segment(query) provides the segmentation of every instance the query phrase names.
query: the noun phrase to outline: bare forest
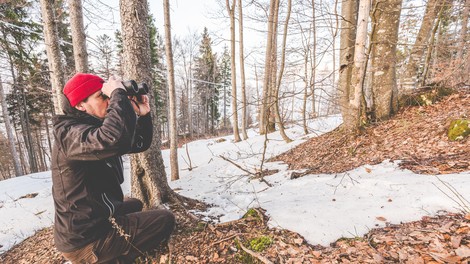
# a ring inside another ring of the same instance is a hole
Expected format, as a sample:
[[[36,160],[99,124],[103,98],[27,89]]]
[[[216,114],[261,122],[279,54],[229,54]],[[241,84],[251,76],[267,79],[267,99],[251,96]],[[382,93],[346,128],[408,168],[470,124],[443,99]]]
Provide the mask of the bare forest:
[[[470,69],[469,0],[212,0],[203,16],[215,22],[179,32],[177,25],[187,18],[175,16],[172,10],[186,8],[171,1],[122,0],[118,1],[62,0],[0,0],[0,181],[51,169],[52,119],[61,113],[61,105],[65,103],[62,90],[66,81],[77,72],[95,73],[105,79],[112,75],[148,84],[154,131],[153,145],[146,152],[130,155],[132,193],[143,201],[146,208],[168,203],[179,205],[201,205],[196,201],[182,196],[170,188],[167,179],[178,180],[181,168],[192,170],[190,150],[179,148],[190,141],[231,135],[233,143],[247,141],[250,131],[265,136],[264,151],[270,133],[279,132],[285,144],[293,141],[285,131],[300,126],[305,135],[317,132],[308,124],[319,118],[336,115],[343,120],[333,136],[353,142],[366,142],[368,128],[382,124],[384,128],[371,131],[387,131],[390,119],[408,117],[400,111],[411,105],[427,106],[456,91],[461,91],[460,98],[466,98],[470,84]],[[316,148],[282,155],[277,158],[298,169],[308,168],[307,172],[330,173],[351,169],[363,163],[406,157],[408,168],[420,170],[413,162],[420,159],[408,153],[419,153],[419,149],[404,150],[380,143],[383,152],[379,155],[376,148],[365,151],[367,158],[351,159],[363,143],[326,155],[318,146],[333,149],[342,147],[332,138],[315,138]],[[270,174],[263,169],[264,152],[260,167],[252,172],[233,161],[229,161],[258,179]],[[445,153],[446,149],[421,153],[421,165]],[[169,176],[165,171],[162,153],[163,149],[170,149]],[[457,105],[448,112],[458,109],[468,124],[465,107]],[[459,145],[458,159],[463,162],[465,150]],[[185,156],[186,165],[178,164],[178,156]],[[346,161],[340,165],[329,163],[336,158]],[[374,142],[383,142],[374,133]],[[388,144],[398,144],[399,137]],[[421,141],[417,140],[413,143],[420,147]],[[416,127],[415,134],[423,132]],[[433,111],[439,121],[438,111]]]

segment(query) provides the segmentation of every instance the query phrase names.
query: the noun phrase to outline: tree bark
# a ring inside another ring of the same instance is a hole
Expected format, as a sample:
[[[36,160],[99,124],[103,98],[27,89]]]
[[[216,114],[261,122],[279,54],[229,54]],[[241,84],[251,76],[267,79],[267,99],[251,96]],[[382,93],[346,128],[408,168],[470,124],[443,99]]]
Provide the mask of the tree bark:
[[[129,79],[134,79],[140,82],[146,82],[151,89],[149,96],[150,105],[153,112],[151,112],[155,127],[158,120],[155,119],[155,110],[154,91],[153,87],[148,24],[148,5],[146,0],[121,0],[120,5],[121,23],[123,43],[123,67],[124,78]],[[150,148],[145,152],[131,155],[131,189],[133,196],[141,200],[146,208],[155,207],[172,199],[174,193],[169,186],[166,177],[165,168],[160,149],[161,143],[158,133],[153,132],[153,142]]]
[[[240,134],[239,136],[238,119],[237,94],[236,78],[236,74],[235,49],[236,49],[235,44],[235,9],[237,0],[233,0],[232,4],[229,3],[229,0],[226,0],[226,8],[230,18],[230,22],[231,44],[231,78],[232,92],[231,90],[232,96],[232,115],[233,121],[232,119],[233,125],[232,123],[234,138],[234,142],[238,142],[241,141]]]
[[[13,131],[8,113],[7,103],[6,103],[2,80],[0,75],[0,101],[2,108],[3,117],[6,131],[9,144],[10,151],[13,161],[15,171],[15,175],[18,176],[24,175],[24,173],[20,163],[20,159],[18,153],[16,149],[15,139],[13,135]]]
[[[268,27],[266,47],[265,60],[265,67],[263,87],[263,92],[259,118],[259,133],[262,134],[268,133],[274,131],[274,127],[269,121],[269,117],[271,116],[272,98],[272,89],[276,79],[272,79],[273,68],[276,68],[274,63],[277,57],[276,55],[277,51],[276,45],[277,31],[277,13],[279,4],[279,0],[270,0],[268,20]],[[277,71],[276,69],[273,71]]]
[[[372,75],[373,105],[373,111],[376,119],[381,120],[387,119],[398,110],[398,92],[396,76],[396,64],[397,66],[396,50],[398,39],[398,34],[401,10],[402,0],[390,0],[386,1],[378,0],[374,0],[374,6],[375,8],[373,20],[375,27],[372,37]]]
[[[65,84],[64,81],[64,72],[63,65],[61,60],[60,49],[57,25],[53,9],[53,0],[40,0],[41,10],[43,22],[44,30],[44,37],[49,67],[50,71],[50,75],[52,87],[52,91],[55,96],[53,96],[54,108],[56,114],[59,114],[63,113],[62,109],[62,105],[66,100],[63,95],[62,90]]]
[[[170,129],[169,133],[170,137],[170,157],[171,179],[173,181],[179,179],[178,158],[177,151],[178,146],[177,139],[177,129],[176,106],[176,93],[174,76],[173,55],[171,37],[171,28],[170,11],[170,7],[169,0],[163,0],[164,16],[165,38],[165,47],[167,64],[168,80],[168,86],[170,118]]]
[[[70,17],[72,38],[74,58],[75,64],[75,68],[77,72],[88,73],[88,57],[86,45],[86,37],[83,23],[83,19],[82,4],[81,0],[68,0],[69,7],[70,11]]]
[[[357,13],[359,0],[346,0],[342,2],[341,13],[342,17],[340,37],[340,64],[338,90],[340,97],[340,104],[343,122],[346,127],[352,127],[355,121],[354,116],[350,114],[352,110],[349,101],[353,94],[351,82],[355,51],[354,47],[356,36]]]
[[[242,11],[243,9],[242,4],[242,0],[238,0],[239,20],[239,52],[240,68],[241,86],[242,108],[242,127],[241,127],[243,139],[245,140],[248,139],[247,131],[247,110],[248,104],[247,106],[246,89],[245,71],[244,52],[243,29],[243,15]]]

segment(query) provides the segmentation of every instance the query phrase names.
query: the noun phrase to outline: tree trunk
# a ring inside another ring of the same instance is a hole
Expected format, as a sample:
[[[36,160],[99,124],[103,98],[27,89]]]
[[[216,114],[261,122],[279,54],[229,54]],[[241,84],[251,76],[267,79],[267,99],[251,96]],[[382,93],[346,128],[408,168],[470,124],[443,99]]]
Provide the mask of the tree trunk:
[[[312,0],[312,24],[313,44],[313,48],[311,51],[312,56],[311,67],[311,72],[312,70],[310,82],[311,90],[310,88],[312,99],[311,97],[312,112],[311,117],[313,118],[317,116],[316,110],[315,95],[316,70],[316,64],[317,58],[316,60],[317,42],[317,38],[316,19],[315,4],[315,0]]]
[[[0,101],[2,108],[3,117],[6,131],[9,144],[10,152],[13,160],[15,172],[15,175],[18,176],[24,175],[24,173],[20,163],[20,159],[18,153],[16,149],[15,139],[13,135],[13,131],[8,113],[7,103],[6,103],[2,80],[0,75]]]
[[[459,47],[457,53],[457,59],[463,60],[464,58],[464,53],[467,36],[468,25],[468,21],[470,10],[470,0],[466,0],[464,3],[464,9],[462,13],[462,23],[460,32],[459,43]]]
[[[380,120],[387,119],[397,111],[398,105],[396,71],[397,60],[396,55],[396,48],[398,40],[398,34],[402,0],[387,0],[389,1],[374,0],[375,10],[373,20],[375,27],[372,37],[373,48],[372,49],[372,86],[374,96],[373,101],[373,111],[376,119]]]
[[[353,94],[351,82],[355,51],[354,47],[356,36],[357,13],[359,0],[346,0],[342,2],[341,13],[343,18],[341,23],[340,42],[340,64],[338,90],[340,97],[340,105],[344,125],[350,127],[355,123],[354,115],[351,115],[351,109],[349,101]]]
[[[120,0],[120,6],[121,22],[123,45],[124,77],[127,79],[134,79],[140,82],[146,82],[151,89],[149,96],[151,109],[155,111],[154,89],[153,89],[152,73],[148,25],[148,5],[146,0]],[[172,199],[174,193],[170,188],[167,182],[166,175],[160,148],[161,142],[158,133],[154,133],[153,142],[150,148],[146,152],[131,155],[131,188],[133,196],[141,200],[146,208],[155,207]],[[155,113],[151,112],[155,127],[157,122]]]
[[[273,131],[274,127],[269,122],[269,116],[271,115],[272,99],[271,97],[272,91],[271,91],[273,79],[272,81],[273,62],[276,57],[276,42],[274,41],[277,37],[276,27],[277,21],[275,21],[276,16],[275,15],[277,9],[276,4],[278,7],[279,0],[270,0],[268,20],[268,27],[266,47],[265,60],[265,67],[262,99],[260,108],[259,123],[259,133],[262,134],[268,133]]]
[[[88,57],[86,45],[86,37],[83,22],[82,4],[81,0],[68,0],[70,12],[71,31],[72,35],[73,49],[75,65],[76,72],[88,73]]]
[[[240,74],[241,78],[242,108],[242,135],[244,140],[248,139],[247,131],[247,106],[248,108],[246,93],[245,67],[244,56],[244,52],[243,29],[243,25],[242,0],[238,0],[239,20],[239,44]]]
[[[230,22],[231,44],[231,78],[232,92],[231,90],[232,96],[232,118],[233,118],[232,122],[234,138],[234,142],[239,142],[241,139],[239,134],[238,121],[237,93],[236,78],[236,67],[235,48],[236,50],[235,43],[235,9],[237,0],[233,0],[232,4],[229,3],[229,0],[226,0],[226,8],[230,18]]]
[[[423,86],[425,85],[427,78],[428,72],[431,66],[430,63],[433,49],[434,49],[436,37],[436,33],[439,27],[440,23],[441,22],[444,9],[444,5],[441,6],[437,19],[434,24],[434,26],[430,37],[430,41],[428,45],[425,59],[424,63],[424,67],[422,77],[420,81],[420,85]]]
[[[167,64],[168,80],[168,86],[170,118],[169,120],[170,126],[169,137],[170,135],[170,157],[171,179],[173,181],[179,179],[178,158],[177,151],[178,146],[177,139],[177,129],[176,106],[176,93],[174,76],[173,55],[171,37],[171,28],[170,11],[170,7],[169,0],[163,0],[164,16],[165,38],[165,47]]]
[[[409,61],[407,65],[406,70],[404,74],[403,83],[405,89],[410,89],[415,88],[419,82],[419,74],[420,62],[423,58],[429,38],[432,29],[439,10],[438,5],[441,0],[429,0],[426,7],[425,14],[422,20],[422,23],[415,41],[410,53]]]
[[[366,65],[368,59],[366,53],[366,47],[368,35],[368,21],[371,4],[370,0],[360,0],[360,3],[358,11],[357,30],[354,55],[354,66],[352,70],[351,87],[353,90],[352,98],[349,100],[350,108],[348,120],[351,123],[344,123],[346,128],[351,131],[360,128],[366,120],[364,120],[363,114],[365,114],[363,110],[363,98],[364,94],[363,91],[365,79]]]
[[[56,114],[62,114],[62,105],[66,100],[62,93],[62,89],[65,85],[64,80],[64,74],[63,65],[61,60],[60,49],[57,25],[53,9],[53,0],[40,0],[41,10],[43,22],[44,30],[44,37],[50,73],[53,95],[54,109]]]
[[[285,66],[285,60],[286,46],[288,27],[289,22],[290,18],[292,4],[292,0],[288,0],[288,6],[287,15],[284,27],[282,47],[280,71],[279,70],[278,78],[276,84],[274,98],[274,107],[276,123],[278,124],[279,130],[282,137],[285,142],[288,143],[292,141],[287,135],[284,130],[283,122],[280,115],[279,106],[279,92]]]

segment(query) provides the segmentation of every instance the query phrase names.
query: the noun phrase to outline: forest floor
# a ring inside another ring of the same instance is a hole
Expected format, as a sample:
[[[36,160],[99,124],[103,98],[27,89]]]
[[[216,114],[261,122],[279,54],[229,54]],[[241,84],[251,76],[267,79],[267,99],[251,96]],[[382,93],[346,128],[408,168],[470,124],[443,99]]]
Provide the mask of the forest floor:
[[[261,208],[255,209],[246,216],[238,220],[220,224],[210,224],[188,216],[186,210],[172,207],[177,217],[178,225],[170,243],[170,250],[157,261],[148,263],[161,263],[169,259],[174,263],[468,263],[470,259],[470,215],[443,212],[439,215],[432,217],[425,216],[419,221],[395,225],[389,224],[385,227],[373,229],[362,237],[340,239],[327,247],[308,244],[299,234],[284,230],[269,228],[267,224],[268,219]],[[389,120],[370,125],[357,137],[350,136],[337,129],[331,132],[309,140],[286,153],[273,159],[285,161],[293,169],[306,169],[307,174],[344,172],[362,165],[379,163],[386,159],[395,160],[402,160],[400,166],[421,174],[440,174],[453,173],[470,170],[469,138],[460,141],[452,142],[447,139],[447,129],[452,118],[470,118],[470,91],[466,89],[445,97],[431,105],[403,107],[398,114]],[[64,260],[54,247],[51,228],[45,228],[0,256],[0,263],[64,263]],[[301,177],[306,173],[296,173],[291,177]]]

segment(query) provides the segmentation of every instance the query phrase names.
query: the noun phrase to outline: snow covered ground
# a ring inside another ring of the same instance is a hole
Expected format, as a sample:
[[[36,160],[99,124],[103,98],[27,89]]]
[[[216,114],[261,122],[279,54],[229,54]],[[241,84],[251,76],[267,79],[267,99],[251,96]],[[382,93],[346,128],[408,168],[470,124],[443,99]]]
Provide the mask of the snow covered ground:
[[[470,172],[438,176],[419,175],[407,170],[400,169],[397,164],[387,161],[377,165],[366,165],[345,173],[310,175],[293,180],[288,179],[291,172],[287,170],[287,165],[279,163],[265,163],[263,169],[279,169],[278,173],[264,178],[271,186],[257,180],[251,180],[246,172],[221,158],[228,158],[248,171],[255,172],[260,165],[265,137],[250,131],[248,140],[236,143],[232,142],[232,136],[192,142],[178,150],[181,180],[170,182],[170,186],[182,195],[198,199],[216,205],[205,212],[195,212],[211,218],[217,217],[222,222],[238,219],[251,207],[261,207],[267,210],[271,226],[288,229],[299,233],[311,243],[326,245],[342,237],[361,236],[373,228],[385,226],[386,222],[393,224],[417,220],[426,215],[433,215],[442,210],[456,212],[460,210],[457,199],[449,187],[453,188],[467,199],[470,199]],[[38,230],[52,225],[54,217],[51,193],[51,176],[49,171],[0,181],[0,255]],[[303,135],[301,127],[288,128],[287,133],[294,141],[288,144],[283,141],[278,133],[268,134],[267,158],[271,157],[286,151],[310,138],[333,129],[339,125],[341,121],[337,115],[331,117],[318,119],[309,126],[316,132],[307,136]],[[127,178],[123,186],[125,193],[129,193],[129,163],[125,161],[125,166]],[[169,151],[163,151],[164,162],[168,165]],[[193,170],[188,170],[189,159],[185,152],[187,146]]]

